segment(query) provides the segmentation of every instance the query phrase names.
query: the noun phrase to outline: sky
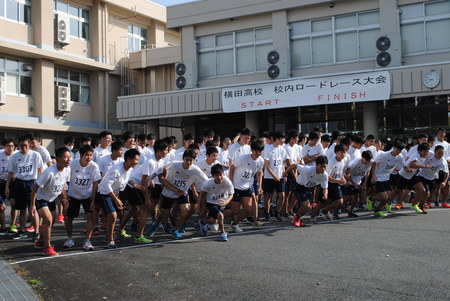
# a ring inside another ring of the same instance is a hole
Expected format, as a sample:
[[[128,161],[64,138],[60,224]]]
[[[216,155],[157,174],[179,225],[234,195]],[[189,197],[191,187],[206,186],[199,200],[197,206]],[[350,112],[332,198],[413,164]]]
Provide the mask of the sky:
[[[165,6],[167,6],[179,4],[194,1],[192,0],[149,0],[151,1],[159,4]]]

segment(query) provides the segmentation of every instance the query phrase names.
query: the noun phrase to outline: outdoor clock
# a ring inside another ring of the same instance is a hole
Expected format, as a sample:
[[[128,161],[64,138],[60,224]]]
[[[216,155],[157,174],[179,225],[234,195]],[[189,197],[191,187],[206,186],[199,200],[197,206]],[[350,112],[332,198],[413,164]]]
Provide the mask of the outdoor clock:
[[[437,87],[440,81],[440,75],[438,72],[434,71],[429,71],[431,72],[427,72],[423,77],[423,84],[428,88],[433,88]]]

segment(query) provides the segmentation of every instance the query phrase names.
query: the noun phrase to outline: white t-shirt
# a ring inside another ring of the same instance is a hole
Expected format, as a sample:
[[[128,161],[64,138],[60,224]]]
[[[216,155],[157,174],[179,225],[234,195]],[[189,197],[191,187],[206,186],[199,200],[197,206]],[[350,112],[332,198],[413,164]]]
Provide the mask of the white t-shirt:
[[[101,158],[98,164],[100,171],[102,175],[105,175],[110,168],[117,164],[125,162],[124,161],[124,159],[120,157],[115,160],[112,159],[111,155],[108,155]]]
[[[275,147],[272,145],[268,145],[270,146],[265,147],[264,152],[263,150],[262,156],[264,160],[269,162],[269,166],[272,170],[275,175],[279,178],[281,178],[284,170],[284,163],[288,156],[285,148],[281,146]],[[273,179],[272,175],[265,168],[264,173],[264,179]]]
[[[100,160],[105,156],[109,155],[113,152],[111,152],[111,147],[109,146],[105,149],[104,149],[100,146],[99,146],[94,149],[93,157],[93,161],[99,164]]]
[[[398,166],[404,166],[404,160],[402,155],[400,154],[394,157],[391,153],[391,151],[386,152],[382,152],[376,157],[374,161],[376,164],[375,176],[379,182],[384,182],[389,180],[391,172]]]
[[[425,178],[425,179],[432,180],[438,179],[439,175],[439,171],[443,170],[446,174],[447,173],[449,172],[448,165],[446,161],[443,156],[441,159],[436,159],[434,153],[430,152],[427,156],[425,161],[424,162],[425,165],[431,165],[431,168],[427,169],[423,168],[419,169],[419,176],[421,176]]]
[[[226,150],[221,149],[223,150],[220,152],[219,159],[218,159],[221,164],[224,165],[224,172],[227,177],[229,177],[229,167],[225,167],[225,166],[229,166],[228,151],[228,149]]]
[[[139,164],[140,164],[144,163],[147,159],[152,153],[147,147],[141,148],[143,147],[137,146],[136,145],[136,149],[140,152]]]
[[[131,174],[134,168],[130,168],[126,171],[122,162],[121,164],[117,164],[107,171],[100,183],[98,187],[99,194],[107,195],[112,192],[118,196],[119,192],[124,190],[129,180]]]
[[[450,145],[449,143],[445,141],[441,142],[435,139],[433,147],[431,149],[432,152],[434,152],[435,147],[439,145],[443,146],[444,148],[444,157],[446,160],[450,160]]]
[[[371,152],[373,157],[372,156],[373,160],[375,158],[377,154],[377,150],[375,146],[372,145],[367,147],[364,145],[363,145],[360,150],[361,154],[362,152],[367,150]]]
[[[361,154],[360,149],[355,148],[352,146],[350,146],[347,153],[350,157],[350,161],[352,161],[356,158],[361,158]]]
[[[8,172],[13,172],[15,178],[22,180],[36,180],[38,177],[38,169],[44,167],[44,162],[43,164],[42,158],[39,153],[35,152],[36,151],[29,150],[25,155],[20,152],[13,154],[8,162]]]
[[[331,178],[338,179],[342,179],[344,175],[344,171],[347,165],[345,158],[340,161],[337,160],[336,157],[332,157],[329,161],[326,170],[328,174]]]
[[[418,144],[417,144],[413,146],[409,149],[409,150],[404,158],[406,160],[408,160],[412,155],[416,153],[418,148]]]
[[[242,145],[238,142],[237,142],[230,145],[228,151],[228,158],[232,160],[234,160],[241,155],[246,154],[250,154],[251,152],[251,148],[248,144]]]
[[[204,158],[195,163],[195,165],[199,167],[205,174],[208,178],[210,178],[212,177],[211,173],[211,169],[215,164],[219,164],[221,163],[217,160],[216,160],[211,164],[210,165],[206,162],[206,158]]]
[[[186,196],[188,190],[193,183],[196,182],[202,183],[208,179],[205,174],[195,165],[191,165],[187,170],[182,167],[183,162],[174,162],[164,167],[167,171],[167,181],[172,184],[179,189],[183,191]],[[164,186],[162,193],[165,197],[175,199],[179,197],[175,192],[171,190]],[[164,170],[160,169],[157,174],[161,174]]]
[[[373,161],[372,160],[367,164],[363,164],[362,159],[360,158],[355,158],[355,159],[351,161],[348,168],[350,173],[351,181],[349,182],[359,185],[365,176],[370,170],[372,166]]]
[[[48,165],[47,164],[51,162],[52,162],[51,156],[47,149],[41,145],[35,150],[34,151],[38,152],[41,156],[42,160],[44,164],[44,165],[43,169],[47,168]]]
[[[131,180],[139,185],[141,185],[142,177],[144,175],[148,176],[148,179],[146,184],[145,187],[148,187],[150,185],[150,181],[153,180],[155,184],[159,185],[160,183],[158,178],[157,175],[158,170],[162,168],[164,165],[164,160],[162,159],[158,161],[156,159],[154,155],[151,155],[143,164],[136,168],[135,169],[132,173],[130,177],[130,181]]]
[[[421,157],[419,152],[415,152],[406,162],[406,163],[403,165],[411,168],[410,165],[412,162],[416,161],[416,163],[420,165],[424,164],[425,160],[426,160],[427,156],[423,157]],[[412,172],[407,172],[403,167],[398,171],[399,175],[406,179],[410,179],[416,174],[418,170],[416,169],[412,169]]]
[[[92,188],[93,182],[100,181],[101,179],[100,171],[98,166],[95,162],[91,161],[87,166],[83,167],[80,163],[80,159],[74,159],[70,164],[71,173],[70,176],[71,181],[68,189],[68,193],[70,197],[80,200],[86,199],[92,197]]]
[[[295,164],[300,162],[302,157],[301,154],[301,147],[296,144],[295,144],[292,146],[288,143],[284,146],[287,153],[288,159],[289,159],[291,164]]]
[[[302,157],[308,156],[309,157],[313,157],[317,155],[318,154],[323,154],[323,146],[320,144],[322,143],[318,143],[314,146],[310,146],[309,144],[304,145],[303,149],[302,150]],[[315,160],[304,165],[311,166],[315,166]]]
[[[316,171],[316,167],[314,166],[309,166],[299,165],[297,166],[298,174],[296,181],[299,185],[306,187],[310,187],[308,188],[314,187],[320,184],[322,188],[326,189],[327,187],[328,189],[328,174],[329,173],[325,172],[322,174],[318,174]]]
[[[235,167],[233,177],[233,183],[235,188],[241,190],[248,190],[252,185],[253,187],[255,173],[263,171],[264,165],[264,159],[260,156],[255,160],[251,159],[251,154],[245,154],[238,157],[232,162]]]
[[[164,164],[166,165],[172,163],[174,161],[176,154],[175,156],[176,150],[172,149],[164,158],[163,161],[164,159]]]
[[[0,150],[0,179],[6,181],[8,173],[8,162],[12,155],[18,152],[18,151],[15,150],[10,156],[6,155],[5,150]]]
[[[57,168],[57,163],[45,169],[36,181],[36,183],[39,187],[37,194],[37,200],[44,200],[49,202],[53,202],[61,193],[65,184],[70,180],[70,168],[64,168],[61,172]]]
[[[324,153],[325,156],[327,157],[328,161],[332,159],[331,158],[335,156],[335,152],[334,152],[336,144],[337,145],[336,143],[332,143],[326,150]]]
[[[206,202],[209,203],[218,205],[220,200],[226,200],[230,195],[234,194],[234,190],[233,185],[228,178],[224,177],[224,182],[217,184],[214,179],[210,179],[204,182],[200,190],[206,193]]]

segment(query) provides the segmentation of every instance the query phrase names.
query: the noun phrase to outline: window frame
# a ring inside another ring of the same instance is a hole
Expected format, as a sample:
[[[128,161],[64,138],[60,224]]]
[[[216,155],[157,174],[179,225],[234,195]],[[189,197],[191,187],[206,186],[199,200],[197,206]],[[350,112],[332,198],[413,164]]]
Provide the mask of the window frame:
[[[3,67],[0,63],[0,72],[5,79],[5,94],[8,96],[31,97],[32,97],[33,77],[32,71],[23,71],[22,68],[24,64],[31,65],[33,68],[33,63],[29,61],[25,61],[18,59],[10,57],[5,57],[1,56],[0,59],[4,60],[3,61]],[[17,86],[16,93],[10,92],[8,90],[8,82],[7,78],[8,74],[17,76]],[[21,93],[21,77],[29,77],[31,81],[30,94]],[[18,63],[18,71],[8,71],[6,66],[7,60],[13,61]]]
[[[78,36],[72,35],[70,31],[68,35],[72,38],[73,38],[86,41],[90,41],[91,34],[90,31],[91,26],[90,25],[90,12],[89,8],[85,8],[83,7],[77,6],[58,0],[54,0],[54,14],[63,14],[69,17],[69,21],[70,23],[73,19],[77,21],[78,27]],[[84,23],[88,25],[87,38],[83,38],[83,27]],[[67,7],[67,11],[64,11],[58,10],[58,3],[62,3],[66,5]],[[70,8],[70,7],[75,8],[78,10],[78,16],[75,16],[69,12]],[[83,17],[83,11],[87,12],[88,16],[88,18],[87,19]]]
[[[0,19],[16,23],[23,25],[32,26],[32,25],[31,4],[32,6],[31,0],[2,0],[3,2],[3,9],[4,15],[0,15]],[[16,3],[18,7],[17,15],[17,19],[18,20],[7,17],[8,13],[8,1],[12,1]],[[25,7],[28,6],[30,14],[29,19],[29,24],[28,22],[20,21],[22,16],[24,20],[24,16],[21,15],[21,9],[20,5],[23,5],[24,7],[23,15],[25,15]]]
[[[127,29],[127,43],[128,53],[137,52],[147,48],[143,48],[144,44],[143,45],[142,41],[145,41],[145,46],[149,45],[148,44],[148,28],[132,24],[128,24]],[[140,49],[134,49],[135,41],[139,41],[140,45]],[[135,28],[139,28],[139,30],[140,34],[135,34],[134,31]],[[129,47],[130,37],[132,40],[132,48]],[[145,37],[141,34],[144,29],[146,33]],[[131,27],[131,33],[130,30],[130,25]]]
[[[56,67],[55,65],[54,72],[54,83],[55,87],[60,86],[61,83],[64,86],[71,87],[71,85],[79,86],[78,97],[78,101],[70,100],[74,104],[86,106],[91,106],[92,104],[91,95],[90,74],[82,71],[81,70],[71,69],[64,67]],[[82,87],[89,88],[89,103],[81,103],[81,95]],[[60,70],[67,71],[67,79],[58,77]],[[78,81],[71,79],[71,73],[78,73]],[[81,80],[82,75],[87,75],[88,79],[87,83]]]

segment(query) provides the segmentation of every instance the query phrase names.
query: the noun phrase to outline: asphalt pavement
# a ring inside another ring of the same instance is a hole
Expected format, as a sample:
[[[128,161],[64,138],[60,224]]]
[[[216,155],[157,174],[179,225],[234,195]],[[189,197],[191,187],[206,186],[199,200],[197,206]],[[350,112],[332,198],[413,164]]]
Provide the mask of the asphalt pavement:
[[[134,245],[131,239],[119,241],[121,249],[115,250],[106,249],[100,236],[93,240],[96,252],[84,252],[81,248],[83,219],[76,220],[77,246],[71,249],[61,249],[65,239],[62,224],[57,224],[54,229],[56,249],[61,252],[61,256],[50,258],[40,256],[40,251],[33,248],[29,239],[19,240],[2,240],[3,255],[9,259],[10,265],[27,270],[31,278],[39,280],[40,294],[46,300],[279,300],[423,300],[449,300],[450,261],[447,257],[450,249],[450,209],[429,209],[427,215],[417,214],[406,208],[385,218],[374,218],[367,212],[357,219],[328,222],[321,220],[319,224],[304,228],[293,228],[287,219],[281,223],[273,221],[260,228],[255,228],[244,224],[244,232],[230,236],[228,242],[219,242],[217,232],[205,238],[190,228],[183,241],[174,241],[166,234],[159,232],[155,235],[155,243],[146,245]]]

